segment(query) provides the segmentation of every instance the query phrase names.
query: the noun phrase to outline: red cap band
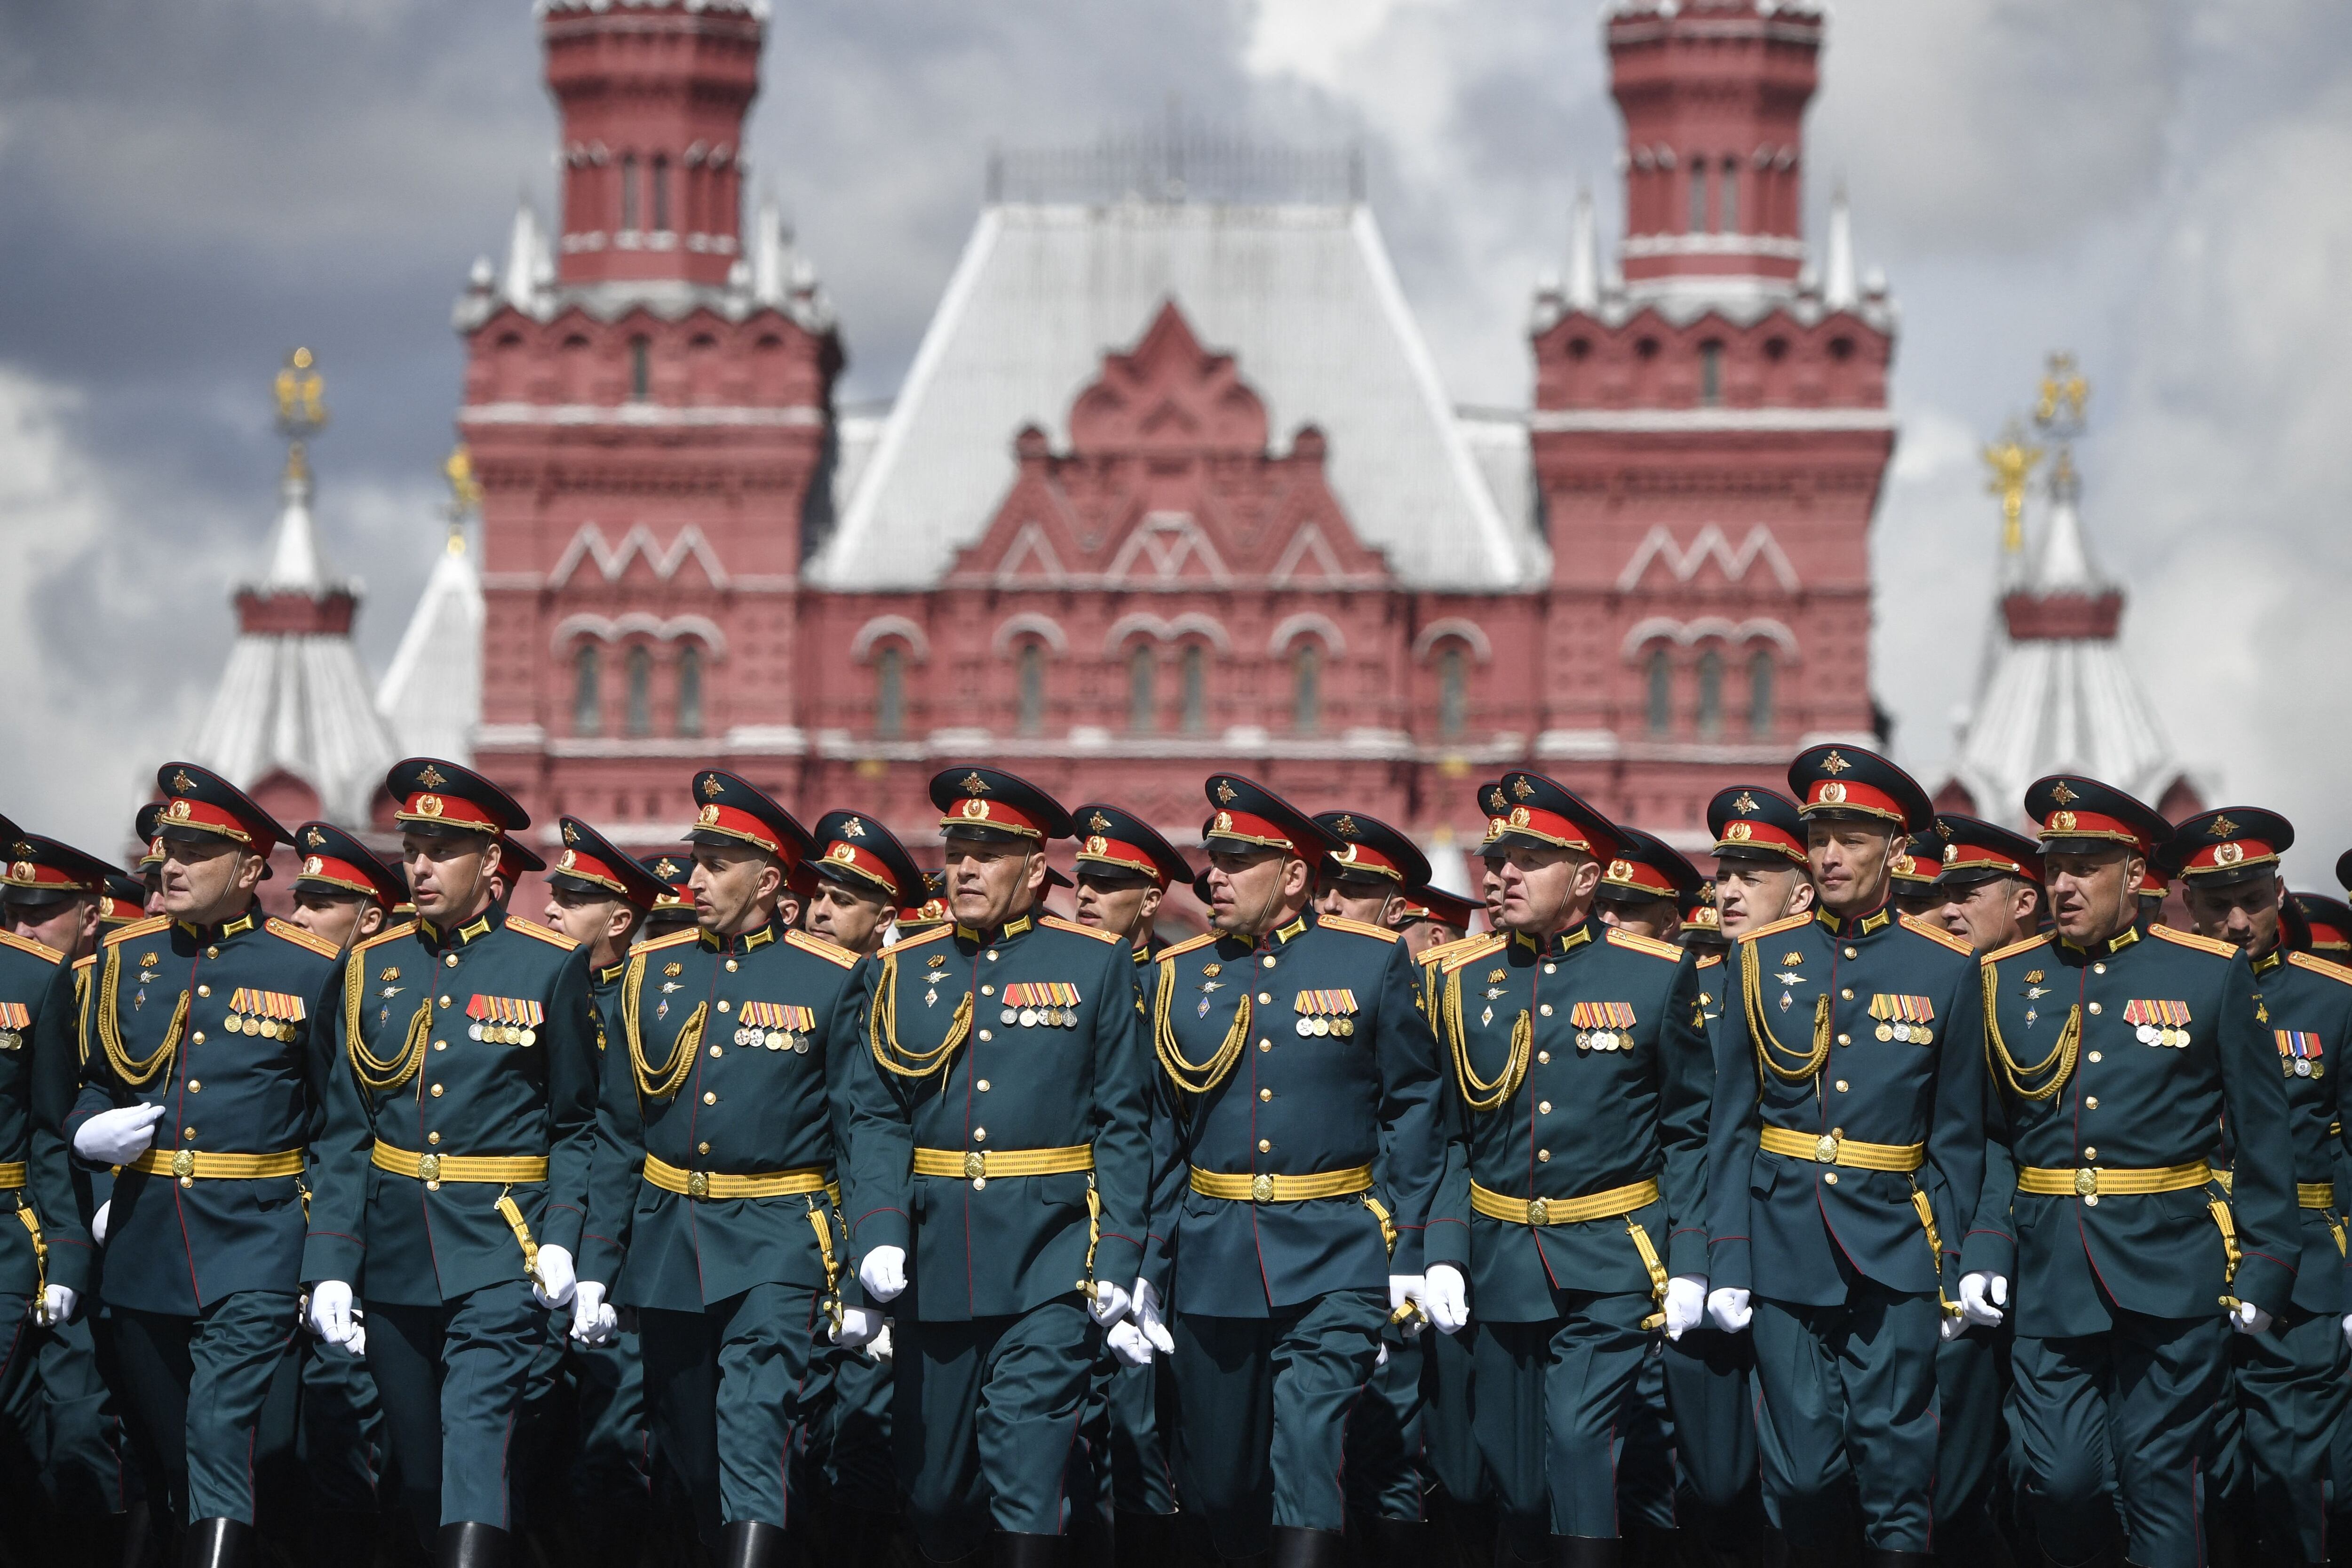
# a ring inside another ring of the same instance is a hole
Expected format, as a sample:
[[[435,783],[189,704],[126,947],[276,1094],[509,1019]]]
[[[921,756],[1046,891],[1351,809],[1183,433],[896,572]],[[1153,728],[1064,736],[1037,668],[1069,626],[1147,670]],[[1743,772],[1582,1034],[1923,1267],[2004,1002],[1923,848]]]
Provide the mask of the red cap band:
[[[60,868],[34,860],[18,858],[8,861],[5,876],[0,876],[0,883],[10,887],[28,889],[42,889],[76,892],[89,891],[100,886],[98,881],[78,879]]]
[[[626,898],[629,893],[628,887],[612,865],[595,855],[568,846],[560,855],[552,868],[557,873],[600,886]]]
[[[881,858],[853,843],[844,840],[834,840],[825,847],[821,859],[830,867],[849,870],[876,884],[895,900],[903,891]]]
[[[1331,859],[1341,866],[1359,870],[1366,870],[1401,881],[1405,879],[1402,869],[1390,858],[1367,845],[1349,840],[1330,854]]]
[[[1864,783],[1831,779],[1814,781],[1808,789],[1806,799],[1800,806],[1801,814],[1831,810],[1852,811],[1884,817],[1900,824],[1908,821],[1906,813],[1894,797]]]
[[[1890,865],[1890,875],[1896,879],[1921,882],[1933,882],[1941,871],[1940,862],[1933,860],[1924,860],[1906,851],[1894,858]]]
[[[1100,835],[1085,837],[1076,858],[1077,862],[1102,864],[1138,873],[1150,878],[1163,890],[1168,885],[1168,879],[1145,850],[1131,843]]]
[[[1763,820],[1736,819],[1725,825],[1722,837],[1714,847],[1718,857],[1728,850],[1761,848],[1778,851],[1799,862],[1808,860],[1807,848],[1803,842],[1772,823]]]
[[[2042,840],[2087,837],[2107,839],[2136,847],[2145,855],[2154,847],[2138,831],[2121,819],[2102,814],[2068,808],[2053,811],[2042,826],[2038,836]]]
[[[1251,814],[1221,809],[1216,813],[1206,837],[1226,838],[1265,847],[1295,851],[1298,848],[1292,837],[1275,823]]]
[[[476,803],[462,796],[427,792],[414,794],[395,815],[397,821],[436,824],[497,836],[503,832],[502,826]]]
[[[366,876],[357,865],[336,858],[312,855],[303,859],[297,882],[320,882],[358,893],[381,902],[381,897],[376,883]]]
[[[1584,828],[1571,819],[1543,809],[1522,805],[1513,807],[1504,821],[1504,831],[1535,837],[1560,847],[1576,848],[1590,855],[1595,852]]]
[[[990,828],[1043,839],[1046,837],[1041,826],[1006,802],[973,796],[961,801],[940,818],[940,826],[950,832],[960,827]]]
[[[2040,885],[2043,879],[2043,871],[2040,863],[2027,864],[1992,847],[1958,842],[1946,845],[1942,859],[1943,868],[1948,870],[1992,870],[2022,878]]]
[[[272,836],[256,825],[247,823],[229,811],[197,799],[175,796],[169,800],[158,821],[159,828],[170,826],[194,827],[215,833],[247,845],[270,843]]]
[[[1643,862],[1617,858],[1608,863],[1602,880],[1612,886],[1640,891],[1655,897],[1672,899],[1677,896],[1676,889],[1663,871]]]
[[[2182,864],[2181,874],[2192,876],[2201,871],[2232,870],[2241,867],[2274,862],[2280,858],[2278,850],[2268,843],[2250,837],[2239,837],[2203,845]]]
[[[2137,890],[2139,895],[2150,895],[2160,896],[2168,892],[2168,879],[2151,863],[2143,874]]]
[[[109,894],[102,896],[100,905],[99,918],[102,923],[123,924],[144,918],[145,911],[142,904]]]
[[[704,805],[698,815],[695,831],[716,832],[750,843],[772,854],[789,860],[792,855],[779,841],[772,826],[756,815],[713,802]]]

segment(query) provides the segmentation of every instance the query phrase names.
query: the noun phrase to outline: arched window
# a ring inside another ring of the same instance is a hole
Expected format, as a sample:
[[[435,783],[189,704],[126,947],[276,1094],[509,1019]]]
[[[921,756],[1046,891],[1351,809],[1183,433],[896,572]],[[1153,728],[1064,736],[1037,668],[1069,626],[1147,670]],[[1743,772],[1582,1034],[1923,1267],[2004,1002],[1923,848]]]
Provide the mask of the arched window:
[[[1720,232],[1735,234],[1740,232],[1738,188],[1738,164],[1736,159],[1727,157],[1723,162],[1718,192],[1719,220],[1718,226]]]
[[[1698,398],[1701,405],[1711,407],[1719,405],[1721,398],[1722,368],[1724,350],[1722,342],[1711,341],[1699,345],[1699,377]]]
[[[646,736],[652,733],[651,699],[650,695],[653,658],[651,648],[641,642],[629,647],[626,658],[626,733],[634,738]]]
[[[574,671],[575,680],[573,722],[575,734],[585,736],[600,734],[602,727],[600,678],[601,650],[593,642],[583,642],[574,654]]]
[[[1672,730],[1672,674],[1670,659],[1666,649],[1661,647],[1651,651],[1646,662],[1646,719],[1648,731],[1654,735],[1666,735]]]
[[[1458,739],[1466,726],[1466,661],[1464,647],[1458,642],[1448,642],[1439,652],[1437,660],[1438,691],[1437,715],[1439,734],[1444,740]]]
[[[650,341],[641,334],[629,339],[631,387],[630,394],[632,400],[642,401],[649,397],[650,370]]]
[[[1712,740],[1719,736],[1722,731],[1723,661],[1720,652],[1711,648],[1700,655],[1696,668],[1697,694],[1696,728],[1701,738]]]
[[[620,195],[620,228],[625,231],[635,231],[639,226],[639,196],[637,180],[637,160],[634,153],[623,154],[619,163]]]
[[[698,644],[689,642],[682,646],[677,656],[677,677],[676,733],[684,737],[699,736],[703,730],[702,658]]]
[[[1148,643],[1138,643],[1129,655],[1129,729],[1132,733],[1148,734],[1156,728],[1157,677],[1157,651]]]
[[[877,688],[876,691],[875,732],[879,740],[896,740],[902,734],[904,721],[903,649],[895,643],[880,648],[875,661]]]
[[[1319,642],[1309,639],[1300,642],[1292,657],[1294,696],[1294,731],[1304,736],[1318,732],[1321,718],[1321,679],[1323,671],[1324,651]]]
[[[1025,736],[1034,736],[1044,732],[1045,718],[1045,648],[1042,642],[1031,638],[1022,643],[1018,658],[1018,700],[1017,733]]]
[[[1694,235],[1707,231],[1707,164],[1703,158],[1695,156],[1691,159],[1688,192],[1689,200],[1686,230]]]
[[[652,228],[656,231],[667,231],[671,228],[669,164],[666,156],[656,155],[651,162],[651,194]]]
[[[1181,728],[1186,734],[1198,734],[1206,731],[1206,648],[1199,641],[1184,645],[1181,655]]]
[[[1751,655],[1749,661],[1748,727],[1752,734],[1759,738],[1768,736],[1772,732],[1776,721],[1775,708],[1776,662],[1769,649],[1759,649]]]

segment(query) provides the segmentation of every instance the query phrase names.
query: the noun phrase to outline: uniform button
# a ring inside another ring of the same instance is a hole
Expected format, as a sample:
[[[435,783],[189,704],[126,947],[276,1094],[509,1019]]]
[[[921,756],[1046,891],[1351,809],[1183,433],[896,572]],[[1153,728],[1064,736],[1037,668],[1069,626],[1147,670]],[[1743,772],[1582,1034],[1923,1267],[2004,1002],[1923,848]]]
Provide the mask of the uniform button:
[[[1269,1140],[1261,1139],[1258,1142],[1257,1147],[1259,1153],[1270,1152],[1271,1143]]]
[[[711,1145],[707,1140],[698,1143],[698,1152],[706,1155],[710,1152]]]
[[[1841,1046],[1847,1046],[1851,1044],[1851,1037],[1849,1034],[1842,1033],[1836,1037],[1836,1043]]]
[[[1276,959],[1271,955],[1266,955],[1261,961],[1263,967],[1270,969],[1276,966]]]
[[[1843,1139],[1844,1135],[1843,1127],[1832,1127],[1831,1135],[1834,1138]]]
[[[984,956],[988,962],[995,962],[998,957],[997,952],[991,950],[984,953]]]
[[[439,999],[439,1005],[443,1007],[448,1007],[452,1005],[452,1000],[449,995],[445,994]]]
[[[709,1049],[709,1056],[714,1058],[719,1058],[722,1055],[722,1047],[714,1044]]]
[[[2106,965],[2102,962],[2094,964],[2094,973],[2104,974],[2106,971]]]
[[[2099,1101],[2096,1096],[2086,1097],[2085,1103],[2086,1109],[2095,1110],[2098,1108]]]
[[[703,1102],[707,1105],[715,1105],[718,1098],[715,1091],[706,1091],[703,1097]]]
[[[429,1144],[437,1145],[441,1140],[441,1135],[437,1131],[427,1133],[427,1141]]]
[[[1548,1050],[1538,1052],[1538,1061],[1539,1065],[1548,1065],[1550,1059],[1549,1054]]]
[[[433,1049],[437,1051],[442,1050],[446,1050],[447,1043],[444,1040],[437,1040],[433,1043]]]
[[[1840,1092],[1849,1092],[1849,1085],[1847,1080],[1840,1079],[1835,1082],[1835,1089]]]
[[[1260,1088],[1258,1098],[1263,1101],[1269,1101],[1273,1098],[1271,1088]]]
[[[737,959],[730,958],[725,962],[725,969],[730,973],[736,972],[740,967]]]
[[[202,1085],[200,1080],[190,1079],[187,1086],[188,1092],[196,1093],[201,1091]]]
[[[208,946],[204,955],[208,959],[217,959],[219,952],[217,946]]]
[[[2084,1151],[2083,1157],[2086,1160],[2096,1160],[2096,1151],[2095,1147],[2086,1147]]]
[[[205,1043],[205,1037],[203,1031],[199,1030],[194,1032],[192,1037],[193,1043],[200,1045]]]
[[[1549,1150],[1538,1150],[1536,1157],[1539,1163],[1548,1163],[1550,1157]]]
[[[1855,994],[1851,987],[1841,989],[1841,998],[1844,1000],[1852,1000]]]
[[[1552,1016],[1553,1012],[1552,1005],[1543,1003],[1539,1007],[1540,1016]]]
[[[453,952],[445,956],[444,963],[446,967],[454,968],[457,966],[459,961],[457,955]]]
[[[196,993],[199,997],[209,997],[210,992],[208,984],[200,984],[196,988]]]
[[[1257,994],[1256,1000],[1260,1005],[1271,1005],[1273,998],[1270,993],[1262,992]]]
[[[197,1131],[192,1125],[184,1129],[184,1135],[186,1140],[193,1141],[198,1137]]]
[[[1547,975],[1556,973],[1557,967],[1556,963],[1548,962],[1544,966],[1544,972]]]
[[[975,1127],[971,1134],[974,1142],[983,1142],[988,1135],[985,1127]]]
[[[2102,1013],[2102,1005],[2095,1000],[2088,1004],[2087,1011],[2095,1016]]]
[[[1270,1040],[1261,1039],[1258,1043],[1258,1048],[1263,1052],[1270,1052],[1271,1047]]]
[[[438,1098],[443,1096],[445,1091],[442,1085],[436,1083],[431,1086],[430,1092],[433,1097]]]
[[[1538,1110],[1540,1114],[1549,1115],[1552,1108],[1550,1101],[1545,1100],[1538,1103]]]
[[[984,1028],[979,1031],[978,1038],[984,1043],[992,1039],[992,1031]]]
[[[2094,1050],[2088,1053],[2087,1059],[2094,1064],[2099,1062],[2103,1059],[2101,1052]]]
[[[1858,957],[1858,950],[1850,945],[1843,949],[1843,956],[1850,960]]]
[[[993,989],[992,984],[983,984],[981,988],[981,994],[984,996],[990,996],[993,994]]]
[[[1832,1185],[1837,1184],[1839,1179],[1835,1171],[1825,1173],[1823,1179],[1826,1184]]]
[[[716,1010],[723,1015],[730,1010],[730,1002],[726,999],[720,999],[716,1005]]]

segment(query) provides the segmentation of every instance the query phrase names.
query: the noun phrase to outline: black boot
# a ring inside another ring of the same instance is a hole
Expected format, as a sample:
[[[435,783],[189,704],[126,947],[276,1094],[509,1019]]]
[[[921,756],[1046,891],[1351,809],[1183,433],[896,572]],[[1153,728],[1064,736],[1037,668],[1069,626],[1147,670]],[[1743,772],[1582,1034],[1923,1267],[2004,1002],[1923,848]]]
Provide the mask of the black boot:
[[[1275,1527],[1272,1531],[1271,1568],[1339,1568],[1346,1561],[1343,1531],[1313,1530],[1297,1527]]]
[[[1041,1533],[1003,1532],[998,1535],[997,1562],[1004,1568],[1055,1568],[1063,1537]]]
[[[784,1568],[785,1531],[778,1527],[757,1521],[739,1521],[723,1526],[717,1554],[718,1568]]]
[[[444,1524],[439,1531],[436,1543],[435,1568],[507,1568],[509,1555],[509,1533],[484,1522],[468,1521]]]
[[[1175,1515],[1122,1511],[1115,1514],[1115,1533],[1118,1568],[1174,1568],[1176,1562]]]
[[[1863,1568],[1936,1568],[1937,1559],[1932,1552],[1916,1552],[1864,1547],[1862,1557]]]
[[[1370,1521],[1372,1544],[1371,1561],[1381,1568],[1426,1568],[1435,1552],[1434,1530],[1423,1521],[1378,1517]]]
[[[185,1532],[182,1556],[183,1568],[240,1568],[251,1559],[253,1531],[250,1525],[226,1517],[194,1521]]]
[[[1618,1568],[1622,1559],[1622,1543],[1617,1538],[1591,1538],[1555,1535],[1549,1538],[1549,1568]]]

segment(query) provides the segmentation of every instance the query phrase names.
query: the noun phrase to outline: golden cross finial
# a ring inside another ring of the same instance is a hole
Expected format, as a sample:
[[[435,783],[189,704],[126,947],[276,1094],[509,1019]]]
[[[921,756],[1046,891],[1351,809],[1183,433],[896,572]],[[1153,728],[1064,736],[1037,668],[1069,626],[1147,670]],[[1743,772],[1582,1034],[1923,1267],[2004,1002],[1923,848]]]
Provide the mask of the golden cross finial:
[[[462,442],[454,447],[444,464],[444,474],[451,493],[446,511],[450,525],[447,550],[450,554],[460,555],[465,552],[465,523],[467,518],[479,515],[483,491],[475,474],[468,447]]]
[[[2017,423],[2012,419],[1998,440],[1982,447],[1980,456],[1993,475],[1986,489],[2001,499],[2004,521],[2003,546],[2006,553],[2016,554],[2022,550],[2021,510],[2029,477],[2044,455],[2042,447],[2026,445]]]
[[[2059,423],[2078,426],[2084,419],[2090,383],[2078,370],[2073,354],[2061,351],[2049,355],[2047,369],[2041,382],[2034,416],[2037,426],[2047,427]]]

